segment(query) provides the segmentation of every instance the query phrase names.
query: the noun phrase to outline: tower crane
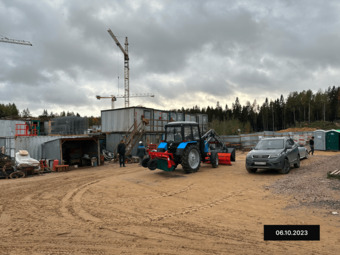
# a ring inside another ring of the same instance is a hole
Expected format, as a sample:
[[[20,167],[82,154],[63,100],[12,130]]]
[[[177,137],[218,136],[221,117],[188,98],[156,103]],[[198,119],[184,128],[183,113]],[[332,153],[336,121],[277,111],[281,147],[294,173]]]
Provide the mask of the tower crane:
[[[124,55],[124,95],[125,107],[129,107],[129,100],[130,96],[129,87],[129,63],[128,44],[128,39],[126,36],[125,41],[125,50],[122,46],[116,37],[111,30],[110,28],[108,31],[108,32],[113,39],[116,43],[116,44],[120,49]]]
[[[18,44],[23,45],[32,46],[32,44],[30,42],[22,40],[10,39],[6,37],[0,37],[0,42],[9,43]]]
[[[125,98],[125,95],[121,95],[113,96],[115,95],[107,96],[102,96],[96,95],[96,97],[98,100],[103,99],[111,99],[111,109],[114,109],[114,103],[117,99],[118,98]],[[133,94],[129,96],[131,97],[154,97],[154,94],[146,93],[144,94]]]

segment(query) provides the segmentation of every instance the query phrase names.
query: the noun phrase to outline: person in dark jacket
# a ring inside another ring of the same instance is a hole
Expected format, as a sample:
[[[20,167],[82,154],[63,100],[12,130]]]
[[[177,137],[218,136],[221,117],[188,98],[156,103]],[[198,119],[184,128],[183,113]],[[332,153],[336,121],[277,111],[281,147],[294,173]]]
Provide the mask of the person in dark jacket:
[[[121,140],[121,141],[118,146],[117,151],[117,152],[119,155],[119,159],[120,167],[125,167],[125,158],[126,146],[124,140]]]
[[[141,142],[140,140],[139,145],[137,149],[137,156],[138,156],[140,160],[139,161],[139,165],[141,165],[143,159],[146,154],[146,150],[144,146],[142,140]]]
[[[309,142],[310,147],[311,151],[310,149],[310,154],[312,154],[313,156],[314,152],[314,136],[312,136]]]

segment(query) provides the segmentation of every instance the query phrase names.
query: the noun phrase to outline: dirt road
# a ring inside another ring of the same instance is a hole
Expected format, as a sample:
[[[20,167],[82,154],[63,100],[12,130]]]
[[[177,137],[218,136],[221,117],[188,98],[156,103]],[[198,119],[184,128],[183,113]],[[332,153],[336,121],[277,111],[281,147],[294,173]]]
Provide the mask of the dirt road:
[[[184,174],[181,168],[171,173],[158,170],[152,172],[135,164],[120,169],[115,163],[93,168],[80,169],[59,173],[53,173],[16,180],[0,180],[0,254],[200,254],[338,254],[340,247],[340,216],[331,214],[334,210],[340,212],[339,204],[340,196],[338,188],[340,180],[326,179],[327,168],[324,164],[336,160],[339,166],[339,154],[330,154],[317,152],[315,156],[301,162],[301,169],[292,169],[290,174],[282,175],[269,171],[261,172],[255,175],[247,173],[244,166],[245,154],[238,153],[236,162],[231,166],[220,166],[214,170],[210,165],[202,165],[200,171],[194,174]],[[265,224],[273,224],[320,225],[321,241],[263,241],[263,229]],[[319,178],[317,185],[324,187],[321,193],[315,192],[308,195],[316,185],[309,180]],[[327,194],[328,204],[314,203],[322,200],[323,194]],[[301,180],[296,186],[292,180]],[[302,189],[309,185],[311,189]]]

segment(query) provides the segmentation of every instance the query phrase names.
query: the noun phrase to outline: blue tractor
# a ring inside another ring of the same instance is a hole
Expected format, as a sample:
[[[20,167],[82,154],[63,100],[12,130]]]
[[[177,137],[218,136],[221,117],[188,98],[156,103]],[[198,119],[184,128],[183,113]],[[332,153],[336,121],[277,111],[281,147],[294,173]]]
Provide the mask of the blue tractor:
[[[166,171],[174,171],[178,165],[181,164],[183,169],[186,173],[191,173],[196,172],[199,170],[201,162],[210,163],[215,169],[219,164],[219,156],[225,160],[224,157],[228,150],[219,137],[213,129],[210,130],[201,137],[199,124],[195,122],[188,122],[185,121],[181,122],[171,122],[165,125],[165,140],[160,143],[156,151],[149,152],[149,156],[143,160],[142,165],[152,170],[159,169]]]

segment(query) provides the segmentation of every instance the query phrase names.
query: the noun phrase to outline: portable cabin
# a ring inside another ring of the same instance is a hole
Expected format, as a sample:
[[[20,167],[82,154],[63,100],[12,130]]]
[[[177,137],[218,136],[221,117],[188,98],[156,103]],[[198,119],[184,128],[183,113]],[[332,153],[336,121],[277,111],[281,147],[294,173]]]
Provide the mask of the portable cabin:
[[[339,150],[339,132],[335,130],[325,131],[326,143],[326,150],[337,151]]]
[[[326,132],[323,130],[317,130],[313,132],[314,140],[314,149],[317,150],[326,150]]]

